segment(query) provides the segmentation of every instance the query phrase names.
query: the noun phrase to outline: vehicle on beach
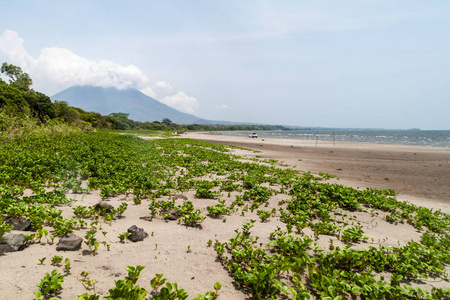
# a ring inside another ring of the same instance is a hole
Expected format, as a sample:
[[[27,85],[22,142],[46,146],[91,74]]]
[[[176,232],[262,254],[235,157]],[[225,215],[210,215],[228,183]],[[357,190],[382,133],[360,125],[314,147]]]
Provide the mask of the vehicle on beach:
[[[258,137],[257,133],[251,133],[249,136],[249,138],[257,138]]]

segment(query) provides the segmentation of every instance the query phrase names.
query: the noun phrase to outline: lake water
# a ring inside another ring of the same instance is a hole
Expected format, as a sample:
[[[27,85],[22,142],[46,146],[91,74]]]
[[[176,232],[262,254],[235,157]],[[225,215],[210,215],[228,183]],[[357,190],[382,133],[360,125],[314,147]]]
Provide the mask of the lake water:
[[[450,147],[450,130],[429,131],[425,130],[333,130],[293,130],[291,131],[256,131],[259,138],[273,138],[298,139],[324,141],[364,142],[365,143],[395,144],[410,145],[415,145],[437,147]],[[230,131],[228,132],[218,132],[218,134],[243,136],[247,136],[252,132],[246,131]]]

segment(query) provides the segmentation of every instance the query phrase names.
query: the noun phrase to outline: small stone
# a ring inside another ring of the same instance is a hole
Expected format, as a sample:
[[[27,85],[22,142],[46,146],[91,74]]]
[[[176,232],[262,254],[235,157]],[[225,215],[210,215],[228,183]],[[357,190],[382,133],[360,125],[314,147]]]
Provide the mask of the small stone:
[[[108,203],[104,201],[100,201],[100,202],[94,205],[94,208],[96,212],[107,213],[111,213],[114,208],[113,206]]]
[[[172,209],[171,211],[170,209],[169,216],[166,218],[169,220],[177,220],[179,218],[179,214],[177,209]]]
[[[131,233],[131,235],[127,238],[133,242],[143,241],[144,238],[148,237],[148,233],[146,233],[142,228],[138,228],[136,225],[132,225],[127,231],[129,233]]]
[[[68,236],[64,237],[61,238],[56,248],[57,251],[75,251],[80,249],[82,244],[83,239],[73,234],[69,234]]]
[[[7,234],[3,235],[0,241],[0,253],[10,252],[14,252],[22,250],[25,248],[26,244],[26,239],[24,235],[22,234]]]

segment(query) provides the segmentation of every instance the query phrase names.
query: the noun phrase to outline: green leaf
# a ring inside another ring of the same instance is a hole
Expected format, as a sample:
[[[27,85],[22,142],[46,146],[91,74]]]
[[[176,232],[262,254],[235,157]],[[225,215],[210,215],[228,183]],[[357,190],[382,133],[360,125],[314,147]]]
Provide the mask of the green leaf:
[[[361,288],[357,286],[354,286],[352,289],[352,293],[354,294],[358,294],[360,292]]]

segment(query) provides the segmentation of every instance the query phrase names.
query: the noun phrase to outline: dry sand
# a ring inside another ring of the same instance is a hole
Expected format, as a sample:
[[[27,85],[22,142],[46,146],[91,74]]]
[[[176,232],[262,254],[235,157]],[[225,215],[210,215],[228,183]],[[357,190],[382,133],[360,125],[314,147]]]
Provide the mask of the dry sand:
[[[88,278],[96,280],[95,291],[102,296],[106,295],[116,280],[124,278],[126,265],[146,265],[137,284],[151,291],[149,282],[155,273],[164,273],[169,282],[176,282],[180,288],[186,289],[191,299],[200,293],[212,290],[215,282],[220,280],[222,287],[218,299],[249,299],[248,295],[235,286],[232,279],[217,259],[213,247],[207,247],[208,239],[224,242],[235,235],[234,230],[251,219],[257,220],[252,232],[261,237],[260,242],[268,242],[268,234],[278,227],[285,228],[276,216],[263,224],[255,213],[247,213],[242,217],[240,212],[217,219],[207,218],[202,224],[202,229],[185,227],[174,221],[165,221],[157,217],[148,222],[139,218],[149,216],[148,201],[143,201],[141,205],[134,205],[130,197],[121,196],[107,199],[115,208],[125,200],[129,205],[123,217],[110,224],[102,223],[102,230],[107,231],[107,239],[99,232],[96,238],[111,244],[110,252],[100,245],[98,256],[92,256],[84,243],[80,252],[56,252],[56,244],[34,244],[19,252],[0,255],[0,299],[34,299],[33,291],[39,289],[35,286],[45,274],[55,269],[64,274],[63,270],[50,264],[51,256],[58,255],[71,259],[72,273],[78,275],[83,271],[91,272]],[[205,134],[189,133],[185,137],[235,145],[260,150],[261,154],[238,149],[237,154],[252,157],[256,155],[278,159],[301,170],[320,171],[338,175],[340,183],[356,187],[371,187],[397,190],[401,199],[449,212],[450,180],[450,149],[382,145],[337,143],[336,146],[322,142],[317,146],[309,141],[254,139]],[[382,220],[383,214],[373,217],[367,213],[360,212],[356,217],[364,226],[365,235],[386,245],[396,246],[420,237],[420,232],[408,224],[393,225]],[[133,243],[129,241],[120,244],[117,235],[133,225],[141,227],[151,235],[142,242]],[[76,295],[87,291],[73,276],[66,274],[62,290],[59,296],[63,299],[76,299]],[[101,200],[97,190],[85,195],[68,195],[78,201],[62,208],[66,217],[73,216],[71,206],[81,205],[90,206]],[[215,200],[197,199],[192,191],[184,194],[206,215],[205,206],[217,204]],[[269,209],[276,207],[279,200],[286,199],[286,195],[279,194],[271,198]],[[437,283],[423,283],[428,286],[448,287],[448,282],[442,281]],[[229,198],[225,192],[222,196],[229,204],[234,198],[235,192]],[[43,265],[39,265],[38,258],[47,257]],[[85,230],[74,232],[83,238]],[[325,245],[329,238],[325,236],[320,238]],[[341,242],[333,238],[336,246]],[[367,243],[359,246],[367,248]]]
[[[310,171],[314,173],[322,172],[338,176],[340,178],[339,183],[352,187],[386,189],[393,189],[399,194],[398,199],[407,199],[422,206],[431,207],[450,213],[450,148],[362,143],[355,143],[320,141],[304,140],[263,138],[254,139],[241,136],[233,136],[205,133],[188,133],[182,137],[207,141],[218,144],[226,144],[249,148],[260,151],[257,155],[282,161],[289,165],[296,166],[298,170]]]

